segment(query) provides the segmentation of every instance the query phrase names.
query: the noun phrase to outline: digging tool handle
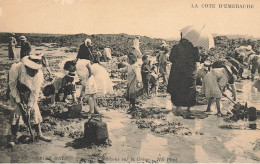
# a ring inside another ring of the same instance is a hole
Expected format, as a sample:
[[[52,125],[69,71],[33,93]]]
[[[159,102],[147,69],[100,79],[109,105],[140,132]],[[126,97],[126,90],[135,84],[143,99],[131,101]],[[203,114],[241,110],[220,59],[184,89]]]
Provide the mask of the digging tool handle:
[[[225,94],[224,94],[222,90],[221,91],[223,96],[227,98],[234,104],[237,104],[232,100]]]
[[[34,137],[32,131],[32,129],[30,123],[30,110],[28,113],[28,118],[27,122],[29,130],[32,140],[33,141],[34,141]]]
[[[219,87],[219,88],[223,96],[227,98],[234,104],[237,104],[227,96],[222,90],[220,86]]]
[[[24,108],[21,103],[18,103],[18,106],[22,115],[23,119],[26,125],[27,123],[29,130],[32,140],[33,142],[34,140],[34,135],[33,137],[32,129],[30,123],[30,112],[27,112]]]
[[[27,123],[29,130],[32,140],[34,141],[34,137],[32,131],[32,129],[30,123],[30,112],[27,112],[21,104],[20,102],[18,105],[24,121],[26,125]]]

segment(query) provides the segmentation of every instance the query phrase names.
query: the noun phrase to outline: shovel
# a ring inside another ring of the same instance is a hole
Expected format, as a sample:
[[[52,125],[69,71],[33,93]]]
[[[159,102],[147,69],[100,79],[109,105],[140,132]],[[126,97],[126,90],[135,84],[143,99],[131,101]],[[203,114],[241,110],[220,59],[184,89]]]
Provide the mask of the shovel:
[[[219,85],[219,88],[223,96],[230,100],[230,102],[231,102],[235,105],[237,104],[232,100],[224,93],[220,87]]]
[[[31,126],[30,121],[30,111],[26,111],[26,108],[25,110],[24,105],[28,103],[28,99],[30,95],[30,91],[29,94],[26,95],[25,92],[23,95],[20,90],[19,92],[18,90],[19,95],[21,99],[21,103],[18,103],[18,106],[21,113],[23,119],[26,125],[28,126],[29,130],[32,140],[33,141],[34,141],[34,137],[33,135]],[[20,81],[18,86],[21,88],[21,87],[25,87],[26,86],[22,86],[20,83]],[[26,97],[28,98],[25,98]]]
[[[225,94],[222,92],[222,95],[228,99],[231,101],[229,102],[231,102],[235,105],[237,104]]]
[[[20,104],[18,104],[20,111],[22,115],[22,117],[26,125],[28,126],[30,134],[30,135],[33,143],[34,139],[34,136],[33,135],[31,126],[30,121],[30,110],[29,112],[25,111],[24,107]]]

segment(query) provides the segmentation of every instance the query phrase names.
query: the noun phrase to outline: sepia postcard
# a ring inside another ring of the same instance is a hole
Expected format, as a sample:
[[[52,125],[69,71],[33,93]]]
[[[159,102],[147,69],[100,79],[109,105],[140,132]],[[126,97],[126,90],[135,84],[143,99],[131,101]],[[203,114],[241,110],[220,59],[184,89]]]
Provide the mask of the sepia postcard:
[[[260,163],[260,31],[260,0],[254,0],[0,0],[0,163],[7,163]]]

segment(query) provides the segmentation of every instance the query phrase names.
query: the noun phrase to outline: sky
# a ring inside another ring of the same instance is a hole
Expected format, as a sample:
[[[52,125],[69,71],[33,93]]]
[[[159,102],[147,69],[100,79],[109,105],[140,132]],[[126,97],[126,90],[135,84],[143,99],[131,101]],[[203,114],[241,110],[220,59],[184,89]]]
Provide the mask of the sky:
[[[179,38],[180,30],[187,25],[193,25],[204,26],[209,32],[221,35],[229,34],[250,35],[256,37],[260,37],[259,29],[260,29],[260,0],[0,0],[0,32],[47,33],[72,34],[82,33],[91,34],[112,34],[123,33],[161,38]],[[254,9],[228,8],[219,8],[219,4],[254,4]],[[217,8],[202,8],[202,4],[215,4]],[[197,4],[199,8],[191,8]]]

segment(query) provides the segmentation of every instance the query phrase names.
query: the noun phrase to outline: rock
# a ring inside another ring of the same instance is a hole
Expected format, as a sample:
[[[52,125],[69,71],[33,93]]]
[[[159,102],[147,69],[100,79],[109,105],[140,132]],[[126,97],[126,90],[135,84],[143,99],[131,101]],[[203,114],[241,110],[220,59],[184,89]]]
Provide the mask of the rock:
[[[74,104],[69,104],[68,106],[68,110],[67,114],[68,118],[79,118],[81,116],[82,106],[80,103],[76,104],[78,103]]]
[[[52,125],[48,123],[45,122],[41,124],[41,130],[44,132],[50,131],[54,129]]]
[[[84,135],[85,134],[81,131],[76,131],[69,133],[69,137],[72,138],[82,138]]]
[[[54,131],[54,135],[57,135],[61,137],[65,137],[65,133],[61,131]]]

